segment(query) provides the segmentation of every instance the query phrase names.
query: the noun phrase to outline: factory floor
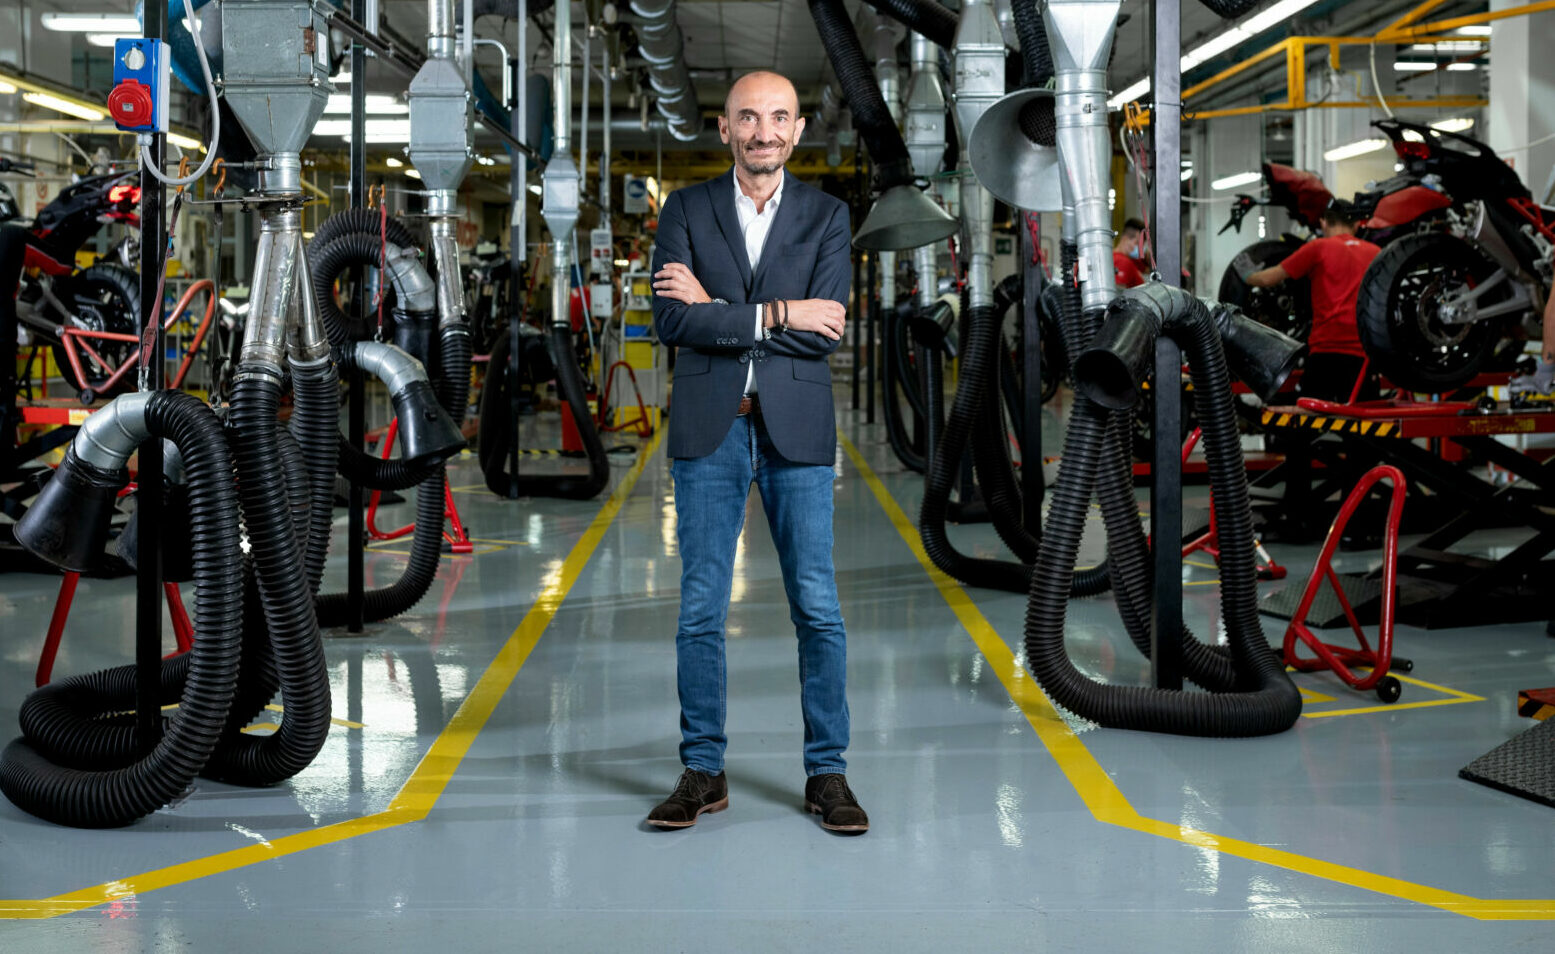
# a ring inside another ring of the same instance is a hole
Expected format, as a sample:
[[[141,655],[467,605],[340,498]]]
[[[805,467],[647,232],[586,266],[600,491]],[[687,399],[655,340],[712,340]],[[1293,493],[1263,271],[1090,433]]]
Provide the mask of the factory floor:
[[[0,947],[6,953],[196,951],[950,951],[1549,950],[1555,930],[1555,816],[1550,808],[1458,779],[1459,767],[1533,724],[1516,714],[1518,689],[1555,685],[1555,648],[1540,622],[1431,632],[1400,626],[1396,649],[1416,664],[1391,707],[1324,674],[1297,675],[1307,710],[1293,730],[1266,739],[1212,740],[1098,728],[1054,709],[1022,668],[1024,596],[958,586],[928,566],[914,527],[923,480],[896,464],[879,425],[865,425],[841,388],[835,561],[850,647],[851,782],[873,821],[864,837],[830,835],[804,809],[796,661],[778,567],[759,505],[752,505],[739,552],[729,624],[729,808],[684,831],[658,832],[643,820],[678,775],[674,643],[679,574],[670,475],[661,443],[609,436],[606,442],[641,443],[643,453],[618,455],[609,489],[595,501],[501,500],[486,492],[472,458],[457,461],[451,483],[477,552],[444,560],[429,596],[401,619],[326,638],[336,728],[314,764],[287,784],[255,791],[199,780],[183,800],[121,830],[75,831],[40,822],[0,799]],[[47,575],[0,576],[0,725],[12,736],[60,583]],[[132,659],[130,579],[82,581],[55,674],[87,672]],[[1074,603],[1068,648],[1083,671],[1110,683],[1145,684],[1149,667],[1123,635],[1109,596]],[[1215,565],[1195,556],[1183,567],[1187,617],[1198,632],[1217,631]],[[375,543],[367,561],[370,586],[398,576],[406,541]],[[1001,552],[990,526],[952,528],[959,546],[992,557]],[[1303,581],[1317,547],[1278,546],[1292,579]],[[410,518],[403,503],[379,514],[386,527]],[[334,557],[327,588],[343,588],[344,558]],[[1278,640],[1284,623],[1263,617],[1268,637]]]

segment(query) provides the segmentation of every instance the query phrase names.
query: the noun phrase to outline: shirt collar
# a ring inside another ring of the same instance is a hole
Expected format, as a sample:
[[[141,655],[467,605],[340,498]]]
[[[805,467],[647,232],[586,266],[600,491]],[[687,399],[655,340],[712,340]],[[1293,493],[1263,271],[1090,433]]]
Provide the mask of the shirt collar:
[[[786,169],[780,177],[778,187],[767,201],[765,211],[775,211],[780,204],[786,179]],[[754,201],[742,191],[737,174],[732,175],[736,203],[738,207],[742,203],[754,211],[755,205]]]

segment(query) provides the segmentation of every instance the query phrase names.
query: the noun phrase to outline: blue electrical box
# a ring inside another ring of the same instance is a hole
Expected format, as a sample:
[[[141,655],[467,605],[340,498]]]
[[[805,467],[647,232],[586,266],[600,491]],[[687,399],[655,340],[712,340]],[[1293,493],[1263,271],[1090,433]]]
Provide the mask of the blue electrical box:
[[[147,38],[130,37],[116,39],[115,46],[113,88],[108,97],[109,112],[120,130],[146,133],[167,132],[168,110],[170,49],[165,42]]]

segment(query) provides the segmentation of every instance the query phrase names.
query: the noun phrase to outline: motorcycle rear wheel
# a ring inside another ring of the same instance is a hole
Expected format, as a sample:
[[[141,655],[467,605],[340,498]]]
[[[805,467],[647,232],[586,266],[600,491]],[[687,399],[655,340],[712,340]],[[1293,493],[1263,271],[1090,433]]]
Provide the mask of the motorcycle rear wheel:
[[[82,327],[95,331],[136,335],[139,324],[140,277],[135,271],[113,264],[97,264],[70,277],[66,302],[73,310]],[[56,364],[64,380],[89,402],[97,397],[108,398],[133,389],[136,384],[134,372],[126,374],[109,389],[104,387],[112,372],[136,353],[136,343],[84,338],[79,343],[89,345],[112,367],[106,371],[79,347],[76,352],[86,379],[79,380],[70,363],[65,344],[56,342],[52,347]]]
[[[1307,279],[1287,281],[1271,288],[1254,288],[1242,280],[1239,265],[1235,262],[1224,271],[1217,296],[1221,302],[1233,305],[1258,322],[1304,342],[1310,332],[1312,320],[1309,286]],[[1241,267],[1250,272],[1276,266],[1302,246],[1295,239],[1271,240],[1255,242],[1239,253],[1238,260],[1245,256],[1249,260]]]

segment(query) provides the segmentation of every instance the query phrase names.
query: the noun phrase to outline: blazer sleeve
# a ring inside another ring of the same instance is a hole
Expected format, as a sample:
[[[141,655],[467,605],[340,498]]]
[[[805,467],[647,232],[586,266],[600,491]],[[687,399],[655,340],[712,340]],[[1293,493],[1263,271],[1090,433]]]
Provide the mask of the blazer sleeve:
[[[847,308],[851,283],[850,226],[847,205],[837,202],[824,231],[807,291],[807,298],[834,300]],[[841,344],[841,339],[834,340],[817,332],[792,330],[772,337],[764,344],[769,352],[790,357],[805,358],[823,358],[835,352]]]
[[[720,304],[716,303],[687,304],[656,294],[652,297],[652,309],[656,330],[661,341],[668,345],[713,352],[742,352],[752,349],[756,330],[751,306],[743,303]],[[695,272],[689,226],[685,213],[681,189],[667,197],[660,214],[651,269],[656,273],[669,263],[682,263]]]

